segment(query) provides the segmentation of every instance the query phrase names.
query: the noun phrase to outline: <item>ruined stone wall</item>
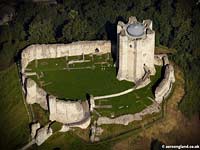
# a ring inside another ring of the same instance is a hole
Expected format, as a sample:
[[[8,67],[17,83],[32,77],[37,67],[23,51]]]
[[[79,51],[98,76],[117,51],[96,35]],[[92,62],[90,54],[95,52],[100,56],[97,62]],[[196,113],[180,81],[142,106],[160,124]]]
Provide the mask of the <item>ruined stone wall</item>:
[[[89,106],[86,108],[84,108],[84,104],[78,101],[69,101],[57,100],[56,97],[52,96],[49,96],[49,110],[50,114],[49,119],[52,121],[57,121],[66,124],[73,124],[73,126],[78,126],[82,123],[84,124],[84,122],[81,122],[85,118],[85,114],[89,111]],[[86,123],[89,120],[85,120]],[[90,124],[90,120],[89,122],[88,126]],[[81,123],[79,124],[80,121]]]
[[[99,53],[110,53],[111,51],[111,42],[109,41],[78,41],[80,42],[75,42],[68,44],[38,44],[32,45],[23,50],[21,57],[21,70],[23,74],[25,71],[26,66],[27,68],[28,63],[36,59],[55,58],[67,56],[75,56],[84,54],[88,54],[95,53],[95,49],[99,49]]]
[[[159,104],[160,103],[162,102],[164,98],[166,98],[170,92],[172,87],[172,83],[175,82],[174,71],[174,69],[172,65],[168,64],[165,66],[165,70],[164,77],[160,83],[157,87],[155,91],[155,102],[156,100]]]
[[[137,120],[142,120],[142,117],[148,114],[151,114],[156,113],[160,111],[160,107],[159,106],[157,103],[153,103],[153,104],[149,106],[140,112],[138,113],[132,114],[128,114],[120,116],[115,118],[103,117],[99,117],[97,121],[98,126],[99,125],[108,124],[116,124],[127,125],[131,122]]]
[[[22,54],[21,65],[21,71],[23,74],[22,78],[23,82],[24,90],[26,96],[26,100],[28,104],[32,104],[37,103],[43,108],[47,110],[48,106],[47,102],[49,97],[49,104],[50,120],[55,120],[62,123],[67,124],[71,127],[87,128],[90,124],[90,120],[89,105],[85,103],[76,102],[68,101],[56,100],[56,98],[52,96],[48,97],[46,92],[38,86],[34,80],[27,78],[25,72],[26,66],[27,68],[28,63],[36,59],[56,58],[60,57],[69,56],[76,56],[84,54],[89,54],[96,53],[96,49],[98,49],[98,53],[102,54],[111,52],[111,45],[110,41],[82,41],[78,42],[74,42],[69,44],[38,44],[32,45],[23,50]]]
[[[43,109],[48,110],[49,110],[50,114],[49,119],[52,121],[56,121],[60,122],[64,124],[69,124],[70,127],[75,127],[86,128],[89,126],[90,122],[90,118],[89,105],[87,102],[88,101],[83,102],[75,101],[69,101],[57,100],[55,96],[47,96],[47,93],[37,85],[35,81],[29,78],[28,77],[25,83],[26,91],[26,101],[28,104],[32,104],[36,103],[40,105]]]
[[[37,130],[36,136],[35,137],[35,141],[38,146],[45,142],[53,133],[53,131],[49,126],[49,124],[48,124],[43,127]]]
[[[154,57],[154,64],[160,66],[164,66],[168,64],[169,64],[169,62],[167,54],[156,54]]]
[[[158,54],[154,56],[154,64],[160,66],[164,66],[165,68],[164,77],[157,87],[156,88],[154,92],[155,96],[155,102],[156,100],[159,104],[160,103],[168,96],[171,91],[172,87],[172,83],[174,83],[175,82],[174,69],[172,65],[170,64],[167,54]]]
[[[25,85],[26,97],[26,101],[28,104],[32,104],[36,103],[40,105],[43,109],[47,110],[48,109],[47,102],[47,98],[46,100],[47,94],[42,88],[41,88],[37,85],[35,81],[29,78],[27,78]]]

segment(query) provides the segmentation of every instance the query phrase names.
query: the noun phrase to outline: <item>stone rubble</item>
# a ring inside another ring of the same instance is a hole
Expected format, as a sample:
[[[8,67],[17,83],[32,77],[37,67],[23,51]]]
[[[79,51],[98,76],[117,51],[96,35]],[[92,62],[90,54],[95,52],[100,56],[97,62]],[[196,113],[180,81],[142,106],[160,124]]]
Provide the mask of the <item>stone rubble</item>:
[[[172,83],[176,82],[175,81],[174,72],[173,66],[169,64],[168,63],[165,67],[164,79],[162,79],[162,80],[156,88],[155,91],[155,101],[158,101],[156,102],[161,103],[164,99],[165,98],[169,95],[170,92],[172,87]]]

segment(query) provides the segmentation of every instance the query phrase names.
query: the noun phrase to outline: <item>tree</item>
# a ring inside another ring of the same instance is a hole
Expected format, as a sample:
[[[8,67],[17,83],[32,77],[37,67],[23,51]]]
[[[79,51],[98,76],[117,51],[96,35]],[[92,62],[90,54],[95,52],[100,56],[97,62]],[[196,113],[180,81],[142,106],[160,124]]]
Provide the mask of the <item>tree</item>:
[[[10,27],[8,26],[0,26],[0,42],[1,44],[5,42],[13,40],[12,39],[12,32]]]
[[[9,67],[11,63],[14,62],[14,59],[13,59],[15,55],[16,49],[16,45],[11,42],[12,41],[8,41],[2,44],[2,48],[0,52],[0,59],[1,61],[0,66],[0,70],[1,70],[8,67],[8,65]]]
[[[63,38],[65,42],[69,42],[81,40],[90,40],[94,38],[95,33],[92,29],[92,27],[88,24],[87,20],[83,19],[82,19],[78,16],[78,12],[77,12],[73,10],[69,12],[69,22],[63,26],[62,35],[63,33]]]
[[[35,18],[31,24],[30,23],[29,30],[29,35],[28,39],[30,42],[31,43],[51,43],[55,42],[54,31],[53,26],[53,22],[51,20],[45,19],[36,18],[36,20]]]

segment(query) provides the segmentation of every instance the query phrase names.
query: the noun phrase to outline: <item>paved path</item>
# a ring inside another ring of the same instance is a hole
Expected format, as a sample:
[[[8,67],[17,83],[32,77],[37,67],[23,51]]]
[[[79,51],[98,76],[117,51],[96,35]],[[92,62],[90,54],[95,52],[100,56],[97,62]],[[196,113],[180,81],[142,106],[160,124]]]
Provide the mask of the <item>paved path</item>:
[[[129,89],[122,92],[117,93],[108,95],[100,96],[98,96],[94,97],[94,100],[103,99],[109,98],[116,97],[127,94],[131,92],[135,89],[135,87],[130,89]]]
[[[112,105],[95,105],[94,109],[95,108],[112,108]]]

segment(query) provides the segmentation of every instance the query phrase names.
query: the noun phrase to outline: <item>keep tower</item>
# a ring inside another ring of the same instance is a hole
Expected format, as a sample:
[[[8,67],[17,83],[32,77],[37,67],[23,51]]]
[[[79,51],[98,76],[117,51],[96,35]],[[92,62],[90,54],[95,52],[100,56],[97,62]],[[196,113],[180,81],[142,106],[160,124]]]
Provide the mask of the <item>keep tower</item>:
[[[118,72],[117,76],[118,80],[125,80],[129,81],[136,82],[143,77],[146,73],[150,73],[151,75],[155,75],[154,59],[155,37],[155,33],[152,28],[152,21],[150,20],[145,20],[141,23],[137,21],[136,17],[135,17],[130,16],[127,24],[123,23],[124,22],[119,21],[117,27],[117,62]]]

